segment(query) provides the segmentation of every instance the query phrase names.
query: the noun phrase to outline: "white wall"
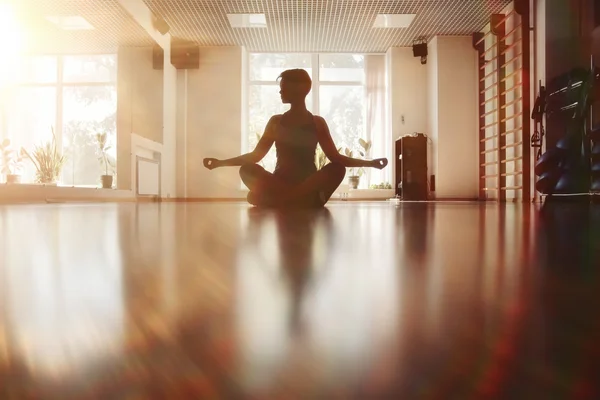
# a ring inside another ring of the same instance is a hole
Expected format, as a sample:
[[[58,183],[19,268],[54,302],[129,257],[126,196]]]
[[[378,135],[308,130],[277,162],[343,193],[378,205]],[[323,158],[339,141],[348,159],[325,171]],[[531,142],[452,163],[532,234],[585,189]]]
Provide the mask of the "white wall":
[[[427,134],[431,139],[431,144],[428,149],[428,175],[433,175],[438,176],[437,166],[438,164],[437,159],[438,139],[439,115],[438,108],[439,98],[438,93],[439,89],[438,66],[438,38],[434,37],[428,44],[428,52],[427,73],[428,81],[427,85],[428,99],[428,123]],[[436,195],[434,190],[433,195]],[[438,191],[436,186],[435,190]]]
[[[429,125],[433,131],[430,135],[434,141],[434,169],[436,176],[436,187],[435,196],[439,199],[449,198],[476,199],[478,195],[478,153],[477,98],[476,93],[477,77],[477,54],[472,45],[472,39],[469,35],[462,37],[437,37],[429,50],[429,59],[435,60],[429,68],[429,84],[437,86],[437,94],[434,86],[428,89],[432,97],[429,102],[431,117]]]
[[[163,97],[162,112],[163,116],[162,137],[163,149],[161,161],[161,197],[165,198],[177,197],[176,188],[176,174],[177,170],[176,163],[177,151],[176,153],[177,139],[177,80],[178,76],[177,71],[171,63],[165,61],[170,60],[170,45],[164,51],[163,90]]]
[[[153,69],[152,58],[152,47],[139,48],[123,47],[118,50],[117,96],[117,125],[118,189],[131,190],[131,132],[146,138],[159,143],[163,143],[163,71]]]
[[[426,133],[428,121],[427,114],[427,67],[420,64],[420,58],[414,58],[411,47],[393,47],[386,53],[389,58],[390,78],[391,132],[394,140],[402,136],[416,132]]]
[[[202,162],[204,157],[227,158],[239,156],[241,147],[242,89],[242,47],[207,47],[200,49],[200,69],[187,71],[187,93],[178,93],[178,104],[186,104],[187,110],[179,110],[179,121],[186,124],[185,139],[181,138],[184,132],[178,128],[178,145],[185,143],[185,155],[183,159],[178,158],[178,171],[185,169],[187,176],[185,185],[188,198],[238,198],[243,195],[240,190],[240,181],[237,167],[222,168],[211,171],[205,169]],[[182,98],[187,94],[187,102]],[[181,156],[181,147],[177,152]],[[184,184],[180,180],[179,187]]]
[[[427,65],[421,65],[420,59],[413,56],[412,47],[391,47],[386,54],[386,63],[388,70],[388,76],[389,124],[392,143],[400,137],[418,132],[428,134],[427,69]],[[393,176],[393,182],[395,182],[395,164],[390,160],[388,168],[394,169]]]
[[[182,198],[187,197],[187,153],[186,149],[187,141],[188,100],[188,75],[187,70],[181,70],[177,72],[177,98],[176,103],[177,107],[176,146],[176,189],[177,197]]]

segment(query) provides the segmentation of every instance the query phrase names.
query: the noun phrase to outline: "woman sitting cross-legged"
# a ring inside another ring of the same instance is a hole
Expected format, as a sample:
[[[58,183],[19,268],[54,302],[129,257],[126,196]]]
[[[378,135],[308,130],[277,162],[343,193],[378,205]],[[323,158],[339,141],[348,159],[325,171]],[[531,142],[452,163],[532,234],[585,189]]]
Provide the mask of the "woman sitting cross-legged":
[[[240,175],[243,182],[249,188],[248,203],[261,207],[323,207],[345,177],[345,167],[373,167],[383,169],[389,161],[385,158],[370,160],[363,160],[346,157],[338,152],[330,134],[327,124],[323,118],[308,111],[305,104],[305,99],[311,89],[312,82],[307,72],[301,69],[285,70],[280,76],[280,92],[282,102],[290,104],[290,109],[282,115],[274,115],[268,122],[264,133],[253,151],[234,158],[223,160],[212,158],[204,158],[204,166],[209,169],[228,166],[240,166]],[[270,173],[257,164],[266,155],[274,143],[276,147],[277,164],[274,172]],[[317,144],[321,146],[324,153],[331,162],[317,172],[315,158]]]

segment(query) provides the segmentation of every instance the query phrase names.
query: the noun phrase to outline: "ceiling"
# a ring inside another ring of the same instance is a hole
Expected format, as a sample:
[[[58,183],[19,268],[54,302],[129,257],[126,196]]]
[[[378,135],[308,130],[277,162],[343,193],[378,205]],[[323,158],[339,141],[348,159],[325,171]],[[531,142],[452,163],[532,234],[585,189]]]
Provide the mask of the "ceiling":
[[[150,35],[123,9],[118,0],[0,0],[0,4],[8,2],[15,12],[26,33],[26,41],[29,51],[37,53],[73,53],[77,54],[90,53],[115,52],[118,46],[152,46],[154,42]],[[72,31],[64,31],[45,19],[45,16],[71,16],[78,15],[84,18],[96,28],[94,30]]]
[[[283,52],[383,52],[393,46],[411,46],[415,38],[424,37],[428,39],[435,35],[467,35],[484,27],[491,13],[500,12],[511,0],[143,0],[150,9],[169,24],[171,36],[193,41],[202,46],[246,46],[249,51]],[[48,52],[95,52],[114,51],[117,46],[148,46],[155,42],[119,4],[119,0],[0,0],[13,4],[32,37],[30,41],[34,50]],[[97,28],[91,31],[62,31],[44,19],[43,15],[81,15]],[[230,28],[227,13],[265,13],[268,28]],[[403,29],[372,28],[376,14],[417,14],[411,26]]]
[[[422,37],[430,38],[434,35],[467,35],[480,30],[485,26],[490,14],[501,11],[511,0],[143,0],[151,10],[162,17],[170,25],[172,34],[183,39],[196,41],[200,46],[218,46],[241,45],[252,51],[327,52],[385,52],[390,46],[410,46],[415,38]],[[234,29],[230,28],[226,13],[265,13],[267,20],[267,29],[252,28]],[[404,29],[372,29],[377,14],[396,14],[418,14],[411,26]]]

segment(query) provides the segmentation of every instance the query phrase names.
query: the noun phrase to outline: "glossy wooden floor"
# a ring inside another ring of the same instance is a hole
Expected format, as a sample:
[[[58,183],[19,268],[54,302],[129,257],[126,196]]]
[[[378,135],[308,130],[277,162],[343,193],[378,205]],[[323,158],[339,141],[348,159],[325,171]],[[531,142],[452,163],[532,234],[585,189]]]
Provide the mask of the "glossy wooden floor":
[[[389,203],[332,203],[326,211],[287,213],[250,210],[245,204],[175,204],[28,205],[0,207],[0,399],[366,399],[567,399],[600,398],[600,207],[555,205],[542,214],[527,206],[466,203],[390,204]]]

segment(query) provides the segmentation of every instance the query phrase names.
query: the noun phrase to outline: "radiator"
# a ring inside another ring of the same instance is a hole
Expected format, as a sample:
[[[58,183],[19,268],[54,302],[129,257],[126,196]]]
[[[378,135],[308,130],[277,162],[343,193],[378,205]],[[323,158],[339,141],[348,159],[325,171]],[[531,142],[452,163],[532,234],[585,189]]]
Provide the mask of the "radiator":
[[[162,182],[162,162],[161,164],[163,145],[132,133],[132,140],[131,144],[132,148],[131,168],[132,186],[137,197],[150,197],[161,198]]]
[[[160,161],[139,156],[136,156],[137,183],[136,194],[139,196],[160,196],[160,177],[161,173],[160,168]]]

